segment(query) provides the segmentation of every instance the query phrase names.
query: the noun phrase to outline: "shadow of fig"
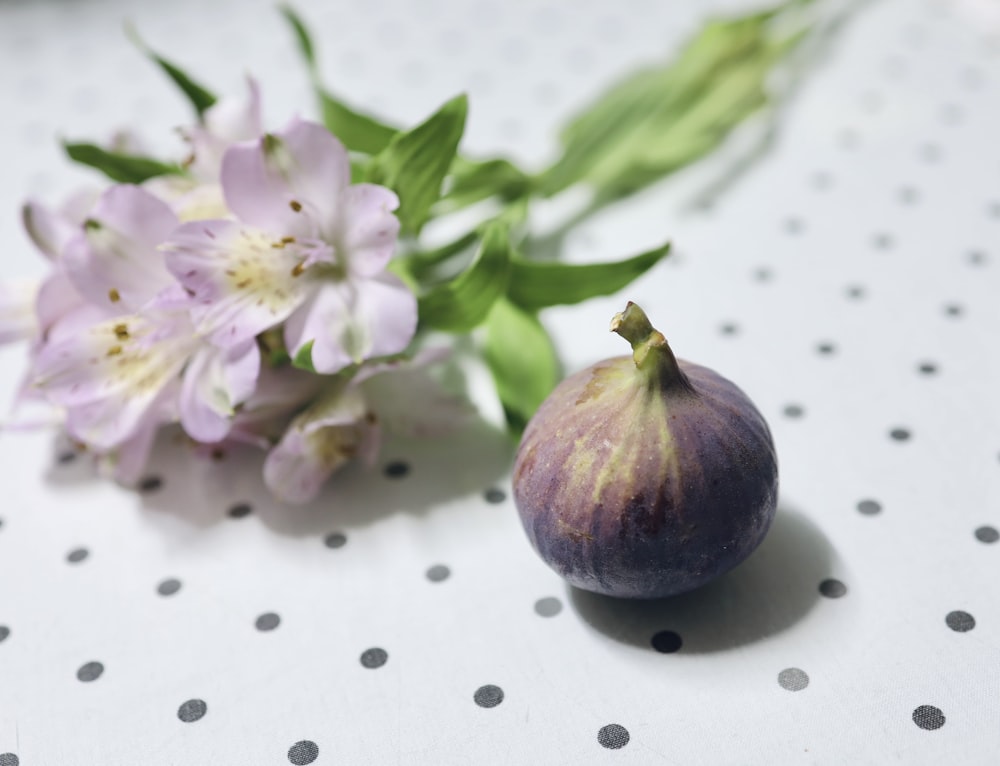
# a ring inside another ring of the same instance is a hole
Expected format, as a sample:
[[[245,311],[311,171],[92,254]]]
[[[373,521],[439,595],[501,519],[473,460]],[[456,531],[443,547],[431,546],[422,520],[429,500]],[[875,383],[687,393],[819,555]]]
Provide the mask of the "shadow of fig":
[[[836,558],[832,547],[820,529],[803,514],[780,506],[770,531],[760,547],[746,560],[727,574],[696,590],[670,597],[652,600],[634,600],[609,597],[568,586],[570,604],[590,627],[617,641],[654,650],[699,653],[726,651],[766,639],[790,628],[804,618],[821,598],[819,583],[830,576]],[[664,630],[681,637],[671,636],[665,648],[662,644]],[[659,647],[653,647],[653,637],[660,633]]]

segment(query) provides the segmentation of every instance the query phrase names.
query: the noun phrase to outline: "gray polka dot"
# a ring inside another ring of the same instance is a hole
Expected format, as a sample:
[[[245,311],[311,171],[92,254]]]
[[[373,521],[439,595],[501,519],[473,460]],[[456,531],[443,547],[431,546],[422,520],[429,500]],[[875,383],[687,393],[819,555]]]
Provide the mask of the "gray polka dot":
[[[302,740],[294,744],[289,748],[287,756],[290,763],[295,764],[295,766],[304,766],[312,763],[318,758],[319,752],[318,746],[315,742],[308,740]]]
[[[450,569],[444,565],[439,564],[430,567],[426,573],[426,578],[432,582],[440,582],[448,578],[450,574]]]
[[[409,464],[403,461],[397,460],[387,464],[384,469],[384,475],[389,478],[403,478],[410,472],[410,468]]]
[[[739,330],[738,325],[732,322],[728,322],[721,324],[719,329],[721,334],[731,336],[738,334]]]
[[[177,717],[183,722],[188,723],[200,720],[207,713],[207,705],[202,699],[190,699],[181,704],[177,712]]]
[[[881,504],[877,501],[870,499],[861,500],[857,505],[857,509],[861,514],[870,516],[879,514],[882,510]]]
[[[504,698],[504,692],[500,687],[493,685],[485,685],[478,688],[474,694],[474,700],[477,705],[484,708],[492,708],[501,704]]]
[[[809,677],[803,670],[796,668],[788,668],[781,671],[778,675],[778,682],[781,687],[789,691],[799,691],[805,689],[809,683]]]
[[[279,625],[281,620],[278,614],[274,613],[263,613],[255,620],[255,627],[260,631],[270,631],[276,629]]]
[[[160,489],[163,484],[162,478],[158,476],[146,476],[139,482],[138,489],[141,493],[151,493]]]
[[[333,549],[341,548],[346,544],[347,538],[345,534],[338,532],[334,532],[327,535],[324,539],[324,543],[326,547]]]
[[[4,625],[0,625],[0,642],[2,642],[8,638],[11,632],[9,628]]]
[[[790,404],[785,406],[783,412],[786,417],[796,419],[802,417],[804,414],[804,409],[802,406],[795,404]]]
[[[534,609],[537,614],[543,617],[552,617],[558,615],[561,611],[563,607],[562,603],[557,597],[544,597],[537,600],[534,605]]]
[[[834,344],[828,341],[824,341],[817,344],[816,349],[819,354],[827,356],[832,355],[836,352],[836,348]]]
[[[894,240],[892,236],[886,233],[878,233],[873,236],[872,242],[873,246],[879,249],[892,249],[894,242]]]
[[[57,457],[57,463],[60,465],[67,465],[73,463],[77,459],[78,455],[75,451],[63,451]]]
[[[937,364],[930,362],[923,362],[918,365],[918,371],[925,375],[932,375],[937,373],[938,369]]]
[[[227,514],[230,518],[239,519],[246,517],[252,512],[252,506],[247,503],[236,503],[228,509]]]
[[[848,297],[855,300],[859,300],[865,297],[866,292],[864,287],[860,285],[852,285],[847,287],[845,291]]]
[[[952,303],[945,306],[944,311],[947,316],[954,317],[960,317],[964,313],[964,309],[961,305]]]
[[[19,766],[20,761],[17,755],[8,752],[0,754],[0,766]]]
[[[504,502],[506,498],[506,493],[502,490],[495,487],[487,489],[484,493],[484,498],[488,503],[497,504]]]
[[[976,623],[974,617],[969,613],[962,611],[953,611],[948,613],[945,619],[947,626],[956,632],[966,632],[970,631],[974,628]]]
[[[980,541],[987,544],[996,543],[1000,538],[1000,532],[994,527],[985,525],[975,529],[975,537]]]
[[[383,648],[374,647],[364,651],[360,657],[360,661],[363,667],[370,669],[378,668],[382,666],[387,662],[388,654]]]
[[[159,595],[166,596],[175,595],[181,588],[181,582],[178,580],[171,577],[160,582],[157,587],[157,591]]]
[[[85,548],[78,548],[73,550],[67,555],[66,560],[70,563],[78,563],[83,561],[89,557],[89,551]]]
[[[935,730],[941,728],[945,723],[946,719],[942,710],[934,706],[928,705],[922,705],[913,710],[912,716],[912,721],[920,728],[926,730]]]
[[[99,678],[104,673],[104,665],[99,662],[93,661],[85,664],[80,667],[77,672],[77,678],[83,682],[90,682]]]
[[[893,440],[901,442],[908,441],[911,437],[911,433],[907,428],[897,427],[890,430],[889,435]]]
[[[597,738],[600,745],[608,749],[619,749],[624,747],[630,742],[630,735],[628,731],[625,727],[618,724],[610,724],[601,728],[598,733]]]
[[[824,596],[828,598],[839,598],[843,596],[847,593],[847,588],[844,583],[836,579],[831,579],[822,580],[819,586],[819,592]]]

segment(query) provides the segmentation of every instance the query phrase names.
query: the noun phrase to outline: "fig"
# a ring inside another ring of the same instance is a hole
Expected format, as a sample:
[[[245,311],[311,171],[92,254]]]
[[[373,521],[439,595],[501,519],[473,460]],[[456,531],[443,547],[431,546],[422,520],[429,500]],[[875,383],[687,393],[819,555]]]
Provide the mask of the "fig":
[[[513,472],[513,497],[529,540],[543,560],[572,585],[590,591],[622,598],[660,598],[698,588],[737,566],[763,541],[775,514],[778,492],[778,464],[771,433],[763,416],[743,391],[711,369],[676,358],[663,335],[653,328],[643,310],[632,302],[612,320],[611,329],[630,342],[634,354],[605,360],[565,379],[556,387],[527,424],[516,454]]]

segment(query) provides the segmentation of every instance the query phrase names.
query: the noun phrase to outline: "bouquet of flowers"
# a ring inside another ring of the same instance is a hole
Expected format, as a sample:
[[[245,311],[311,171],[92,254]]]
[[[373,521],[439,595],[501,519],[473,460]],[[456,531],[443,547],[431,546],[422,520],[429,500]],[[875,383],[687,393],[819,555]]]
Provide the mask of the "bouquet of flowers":
[[[210,451],[235,442],[265,449],[264,480],[277,497],[290,502],[308,502],[337,468],[352,459],[374,460],[383,427],[430,433],[466,408],[436,383],[432,373],[450,350],[432,347],[427,338],[470,335],[490,370],[510,426],[516,433],[559,379],[557,354],[537,315],[543,308],[616,292],[667,255],[668,245],[616,262],[574,265],[534,257],[529,213],[533,202],[581,185],[591,192],[585,215],[693,162],[720,144],[735,127],[773,101],[769,74],[795,50],[808,28],[803,3],[789,3],[764,12],[708,23],[670,65],[634,73],[570,121],[562,133],[562,154],[549,168],[531,173],[505,158],[473,159],[459,152],[468,107],[465,96],[454,97],[414,128],[394,126],[348,106],[321,83],[311,34],[292,9],[283,8],[318,98],[322,121],[295,119],[274,131],[262,124],[259,87],[251,80],[243,99],[222,99],[132,35],[139,48],[175,83],[194,109],[195,121],[180,131],[187,148],[180,162],[143,156],[127,138],[110,145],[67,143],[68,157],[102,172],[111,185],[77,195],[55,210],[31,200],[23,208],[24,226],[51,269],[39,284],[8,283],[0,291],[0,341],[29,340],[29,365],[20,399],[45,401],[62,413],[67,434],[123,484],[137,480],[158,430],[177,423],[191,440]],[[478,212],[470,229],[444,246],[428,248],[420,235],[426,222],[471,207]]]

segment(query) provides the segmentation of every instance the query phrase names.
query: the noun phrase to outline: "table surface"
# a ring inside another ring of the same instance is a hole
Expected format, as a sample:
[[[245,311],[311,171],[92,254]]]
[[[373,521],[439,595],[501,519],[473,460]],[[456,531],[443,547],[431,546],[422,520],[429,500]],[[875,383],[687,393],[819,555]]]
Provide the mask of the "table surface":
[[[209,464],[171,442],[158,447],[140,492],[104,483],[51,432],[0,432],[0,763],[45,766],[96,764],[882,764],[995,763],[1000,747],[1000,361],[1000,6],[996,2],[889,0],[859,9],[781,112],[775,145],[709,208],[690,204],[741,155],[738,141],[712,160],[591,219],[568,240],[569,259],[621,258],[670,237],[677,253],[619,296],[545,313],[570,372],[623,349],[606,324],[628,297],[645,306],[679,353],[738,381],[769,419],[779,451],[782,487],[778,517],[762,548],[734,572],[700,591],[662,602],[622,603],[573,592],[533,554],[510,499],[510,447],[482,381],[473,384],[485,418],[447,441],[390,441],[375,470],[349,469],[307,508],[280,507],[266,495],[253,455]],[[557,123],[630,68],[666,57],[720,3],[619,2],[303,2],[297,5],[315,27],[327,80],[352,101],[411,123],[461,89],[471,94],[468,152],[506,152],[533,167],[553,156]],[[51,203],[93,176],[64,162],[57,138],[101,138],[130,125],[156,150],[176,149],[172,128],[187,121],[184,105],[123,37],[120,21],[131,17],[147,40],[225,92],[239,93],[248,70],[261,79],[269,126],[313,108],[290,38],[270,2],[93,2],[7,2],[0,5],[0,144],[5,147],[0,188],[1,276],[40,275],[45,267],[19,229],[17,210],[25,195]],[[9,402],[24,366],[24,348],[0,350],[0,394]]]

